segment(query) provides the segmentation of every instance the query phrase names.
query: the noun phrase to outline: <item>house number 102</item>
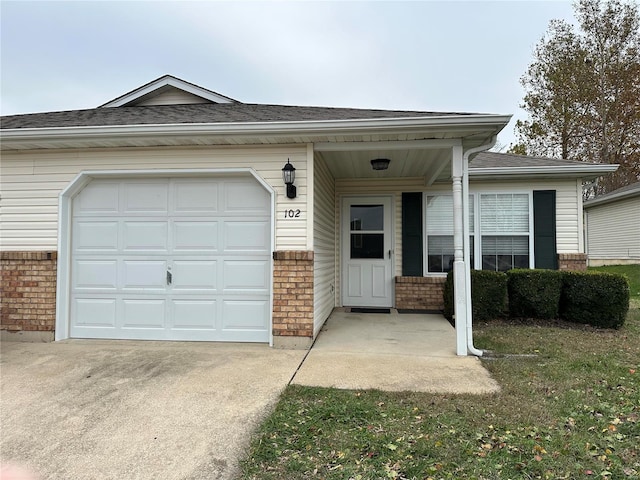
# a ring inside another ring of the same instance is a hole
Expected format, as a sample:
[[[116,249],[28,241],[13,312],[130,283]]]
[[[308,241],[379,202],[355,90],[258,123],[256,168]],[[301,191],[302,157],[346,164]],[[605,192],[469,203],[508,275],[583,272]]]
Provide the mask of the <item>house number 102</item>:
[[[299,209],[289,209],[284,211],[284,218],[299,218],[301,214],[301,210]]]

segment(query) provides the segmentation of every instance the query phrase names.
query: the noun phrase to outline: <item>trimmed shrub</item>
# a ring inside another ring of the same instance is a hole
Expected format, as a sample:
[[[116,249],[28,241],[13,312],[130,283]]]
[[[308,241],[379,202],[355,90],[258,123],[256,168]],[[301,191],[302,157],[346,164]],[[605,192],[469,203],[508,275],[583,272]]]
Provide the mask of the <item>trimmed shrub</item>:
[[[477,321],[489,320],[504,317],[507,311],[507,276],[501,272],[476,270],[471,270],[471,291],[473,319]],[[453,272],[449,272],[444,287],[444,317],[451,321],[454,314],[454,295]]]
[[[507,302],[508,298],[507,277],[506,273],[486,270],[471,270],[471,277],[472,300],[473,316],[474,320],[484,321],[499,318],[506,316],[508,311]]]
[[[555,319],[559,317],[559,309],[563,283],[562,278],[562,272],[554,270],[534,269],[514,269],[507,272],[508,283],[509,311],[511,317],[522,318]]]
[[[629,308],[629,300],[630,296],[628,279],[623,275],[619,274],[588,272],[572,272],[563,273],[563,290],[560,313],[562,319],[572,322],[592,325],[597,327],[610,328],[618,328],[623,325]]]

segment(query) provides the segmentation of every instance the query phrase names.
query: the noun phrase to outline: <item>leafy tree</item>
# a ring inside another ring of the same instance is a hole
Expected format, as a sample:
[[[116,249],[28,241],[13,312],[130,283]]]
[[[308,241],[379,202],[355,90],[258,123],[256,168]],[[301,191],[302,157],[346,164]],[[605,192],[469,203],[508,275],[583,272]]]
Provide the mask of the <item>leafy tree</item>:
[[[518,143],[509,150],[515,152],[600,163],[618,163],[620,167],[617,172],[602,179],[598,184],[596,193],[603,193],[640,180],[640,19],[637,5],[620,0],[579,0],[574,5],[578,28],[561,20],[552,20],[546,33],[534,51],[534,59],[521,81],[525,89],[522,107],[528,112],[529,118],[516,124]]]

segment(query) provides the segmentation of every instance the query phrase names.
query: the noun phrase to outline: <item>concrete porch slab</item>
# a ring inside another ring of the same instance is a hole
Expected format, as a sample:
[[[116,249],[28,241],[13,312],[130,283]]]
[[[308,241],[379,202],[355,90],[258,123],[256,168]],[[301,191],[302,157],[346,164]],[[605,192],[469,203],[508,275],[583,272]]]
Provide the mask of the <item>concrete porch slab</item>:
[[[399,314],[394,310],[389,314],[353,314],[341,309],[336,309],[326,323],[311,350],[293,379],[292,384],[350,389],[377,389],[391,391],[412,391],[437,393],[484,394],[499,391],[500,387],[476,357],[460,357],[455,354],[455,331],[442,315],[424,314]]]

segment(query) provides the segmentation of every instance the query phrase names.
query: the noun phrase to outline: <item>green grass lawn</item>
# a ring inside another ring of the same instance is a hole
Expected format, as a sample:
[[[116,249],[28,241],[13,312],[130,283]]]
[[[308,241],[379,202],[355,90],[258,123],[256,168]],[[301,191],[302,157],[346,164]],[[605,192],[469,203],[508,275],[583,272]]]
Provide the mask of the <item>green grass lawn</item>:
[[[491,322],[475,327],[476,346],[502,354],[481,361],[503,388],[500,393],[480,396],[368,391],[349,391],[292,386],[286,389],[272,414],[262,424],[242,465],[244,479],[577,479],[584,478],[615,479],[640,478],[640,266],[597,268],[624,273],[630,277],[632,304],[625,326],[618,330],[603,330],[561,323],[528,325]]]

